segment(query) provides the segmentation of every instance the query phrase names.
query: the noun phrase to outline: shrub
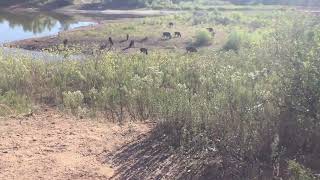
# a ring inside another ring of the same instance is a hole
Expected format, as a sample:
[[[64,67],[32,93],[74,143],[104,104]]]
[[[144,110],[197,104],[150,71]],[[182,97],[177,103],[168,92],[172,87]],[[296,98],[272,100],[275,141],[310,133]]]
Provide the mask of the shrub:
[[[314,176],[313,175],[310,170],[310,169],[304,167],[304,166],[293,160],[289,160],[291,161],[288,161],[288,168],[290,175],[290,179],[295,180],[315,180]]]
[[[82,103],[83,105],[84,95],[80,92],[82,91],[78,91],[72,92],[68,91],[63,93],[63,101],[65,108],[71,109],[71,111],[73,114],[77,114],[79,107],[81,110]]]
[[[232,50],[237,51],[240,49],[242,37],[241,36],[238,32],[234,31],[235,32],[232,32],[229,36],[227,41],[223,47],[223,50],[228,51]]]
[[[197,33],[195,37],[195,43],[193,43],[197,46],[203,46],[208,45],[210,44],[212,39],[212,35],[207,31],[201,31],[197,32]]]
[[[29,112],[31,107],[30,108],[30,103],[25,95],[17,94],[16,92],[12,91],[4,92],[6,93],[1,93],[1,89],[0,92],[0,116],[23,113]]]

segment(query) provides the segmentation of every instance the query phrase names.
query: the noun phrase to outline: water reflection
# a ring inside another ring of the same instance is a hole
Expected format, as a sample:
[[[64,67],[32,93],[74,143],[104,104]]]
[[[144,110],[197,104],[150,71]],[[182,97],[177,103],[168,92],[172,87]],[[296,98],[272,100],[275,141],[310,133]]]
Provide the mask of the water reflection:
[[[87,21],[81,21],[77,20],[77,18],[70,16],[62,14],[52,13],[29,13],[31,12],[25,13],[12,13],[5,11],[0,11],[0,43],[29,38],[50,35],[55,34],[62,30],[67,30],[71,28],[93,24],[93,22]]]

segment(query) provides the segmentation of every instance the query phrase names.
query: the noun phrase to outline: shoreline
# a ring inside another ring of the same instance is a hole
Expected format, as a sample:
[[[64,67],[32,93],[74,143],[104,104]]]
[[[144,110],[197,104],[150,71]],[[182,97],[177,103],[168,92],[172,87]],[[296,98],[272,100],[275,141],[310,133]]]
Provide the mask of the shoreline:
[[[73,16],[84,15],[84,18],[86,18],[85,15],[95,15],[99,16],[104,15],[108,15],[109,19],[99,20],[93,18],[91,21],[95,23],[87,26],[78,27],[63,31],[59,31],[58,33],[50,35],[39,37],[33,37],[25,39],[11,41],[5,43],[1,43],[2,46],[7,47],[21,48],[24,49],[31,50],[34,48],[24,48],[27,46],[31,46],[35,42],[40,41],[44,43],[49,43],[50,39],[54,39],[59,38],[59,34],[68,33],[75,31],[81,31],[99,28],[100,26],[104,25],[109,22],[122,21],[127,21],[132,19],[155,16],[160,16],[181,13],[181,11],[157,10],[144,9],[122,10],[114,10],[110,9],[106,10],[83,10],[73,9],[69,7],[67,8],[63,8],[57,9],[50,11],[45,11],[45,12],[54,13],[69,15]],[[15,7],[15,8],[10,7],[8,8],[0,8],[0,11],[7,11],[19,13],[35,13],[40,12],[38,13],[44,12],[38,8],[20,8]]]
[[[36,43],[40,43],[49,44],[54,40],[55,42],[58,38],[59,40],[59,36],[64,33],[69,33],[77,31],[82,31],[87,30],[94,29],[98,28],[106,23],[106,21],[102,21],[104,22],[97,22],[94,24],[90,24],[92,25],[78,27],[71,29],[63,31],[61,31],[56,34],[39,37],[34,37],[25,39],[17,40],[5,43],[2,44],[3,47],[12,48],[16,48],[20,49],[29,50],[38,51],[37,49],[33,49],[33,47],[36,47],[32,44]],[[29,48],[25,48],[29,46],[31,47]]]

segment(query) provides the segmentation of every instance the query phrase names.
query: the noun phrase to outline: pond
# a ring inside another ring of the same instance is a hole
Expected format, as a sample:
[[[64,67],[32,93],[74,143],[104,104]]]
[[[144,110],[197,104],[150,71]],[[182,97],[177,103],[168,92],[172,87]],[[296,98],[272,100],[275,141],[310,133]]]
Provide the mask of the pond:
[[[25,12],[13,13],[6,11],[0,10],[0,44],[12,41],[45,36],[57,34],[60,31],[67,30],[83,26],[87,26],[93,24],[96,22],[94,18],[85,18],[82,16],[73,16],[61,14],[53,13],[35,13]]]

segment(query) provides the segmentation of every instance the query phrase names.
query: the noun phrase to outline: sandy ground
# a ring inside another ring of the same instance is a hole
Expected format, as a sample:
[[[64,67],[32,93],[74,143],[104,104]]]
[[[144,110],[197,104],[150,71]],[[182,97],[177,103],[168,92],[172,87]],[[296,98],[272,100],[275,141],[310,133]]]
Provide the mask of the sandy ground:
[[[144,123],[127,124],[122,126],[112,123],[98,120],[78,119],[72,116],[65,115],[55,110],[48,110],[30,117],[18,117],[4,118],[0,119],[0,179],[10,180],[15,179],[83,179],[87,180],[92,179],[109,179],[115,175],[116,170],[109,159],[115,152],[119,148],[131,142],[137,138],[142,137],[149,132],[151,125]]]

